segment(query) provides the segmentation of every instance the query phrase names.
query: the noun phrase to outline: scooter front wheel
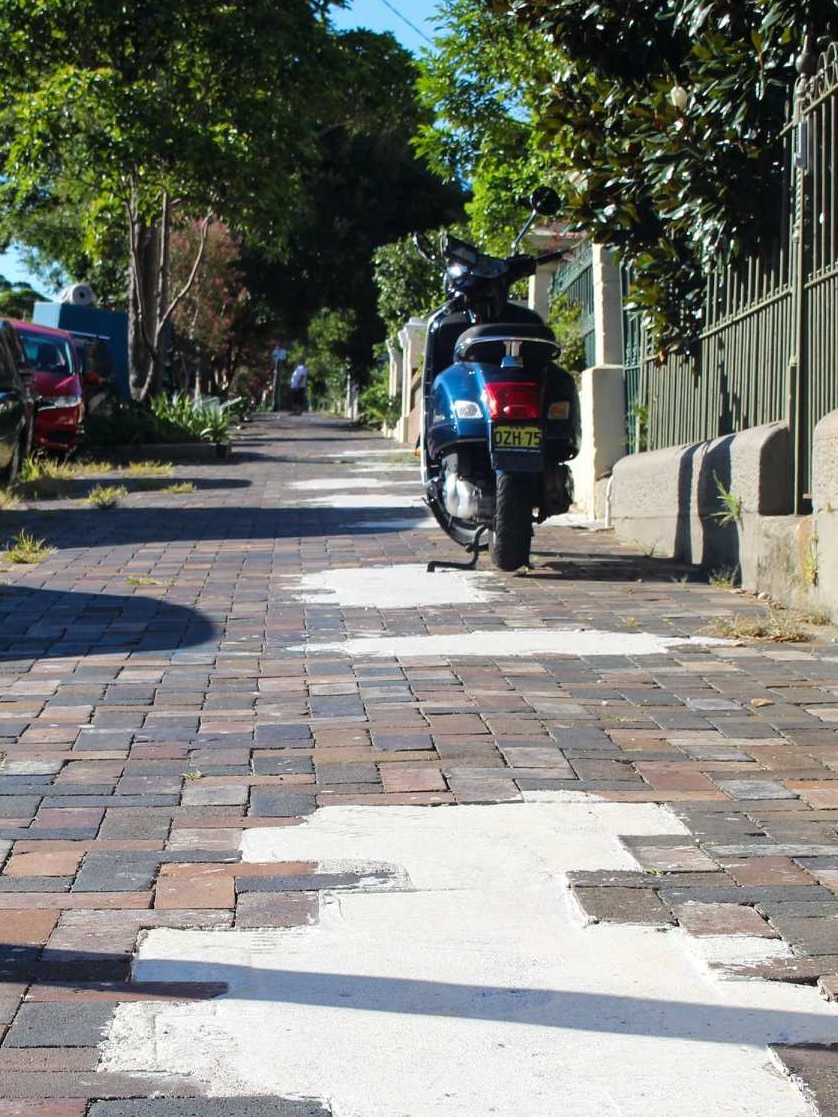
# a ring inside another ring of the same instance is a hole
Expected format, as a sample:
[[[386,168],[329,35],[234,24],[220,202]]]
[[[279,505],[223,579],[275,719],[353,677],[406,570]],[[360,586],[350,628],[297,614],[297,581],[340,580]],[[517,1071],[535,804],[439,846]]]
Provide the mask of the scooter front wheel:
[[[492,562],[501,571],[513,571],[529,562],[532,535],[533,484],[531,475],[497,473],[496,478],[495,513],[489,549]]]

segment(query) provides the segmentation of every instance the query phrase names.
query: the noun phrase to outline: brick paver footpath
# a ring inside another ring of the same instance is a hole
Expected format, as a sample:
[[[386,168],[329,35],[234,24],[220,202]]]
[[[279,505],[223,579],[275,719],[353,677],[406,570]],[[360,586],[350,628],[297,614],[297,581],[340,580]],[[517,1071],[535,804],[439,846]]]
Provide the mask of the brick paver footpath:
[[[3,565],[0,597],[0,1001],[0,1117],[321,1117],[327,1103],[278,1097],[211,1097],[196,1078],[99,1070],[101,1045],[119,1004],[134,1002],[204,1003],[224,993],[224,980],[132,981],[131,960],[148,930],[281,929],[314,924],[323,894],[371,887],[364,871],[333,871],[312,861],[242,861],[243,836],[261,828],[294,827],[323,807],[514,803],[555,792],[584,792],[610,803],[667,805],[687,831],[623,839],[636,869],[572,872],[566,885],[590,922],[681,926],[688,936],[748,936],[787,944],[786,953],[742,963],[743,975],[818,987],[825,999],[838,999],[838,645],[831,627],[811,628],[807,644],[737,639],[719,645],[690,641],[711,623],[762,614],[767,605],[702,579],[696,572],[622,546],[607,532],[565,526],[537,528],[532,572],[493,576],[494,598],[393,608],[387,600],[359,605],[316,587],[324,574],[405,565],[464,556],[426,518],[410,454],[338,420],[270,415],[246,426],[229,461],[180,467],[161,484],[134,482],[118,509],[98,510],[77,498],[29,502],[0,514],[4,540],[23,528],[56,549],[36,566]],[[790,1044],[773,1052],[826,1117],[838,1115],[838,1044]],[[579,649],[514,654],[516,633],[580,628]],[[585,634],[613,633],[613,651],[586,651]],[[172,479],[195,482],[194,492],[167,492]],[[371,650],[375,637],[395,640],[390,655]],[[458,656],[475,632],[484,646]],[[372,883],[386,889],[390,868]]]

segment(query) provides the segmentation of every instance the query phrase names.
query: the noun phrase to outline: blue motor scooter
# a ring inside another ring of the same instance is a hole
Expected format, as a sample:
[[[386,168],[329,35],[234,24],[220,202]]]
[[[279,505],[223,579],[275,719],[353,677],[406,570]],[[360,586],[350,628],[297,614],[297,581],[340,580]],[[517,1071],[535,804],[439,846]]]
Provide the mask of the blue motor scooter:
[[[512,571],[529,563],[533,524],[568,510],[573,500],[572,476],[566,463],[577,455],[579,443],[579,404],[573,376],[556,364],[560,349],[551,330],[534,311],[508,301],[511,285],[534,273],[539,263],[561,257],[560,250],[536,257],[515,251],[538,214],[557,213],[558,196],[543,187],[532,195],[532,211],[508,258],[493,258],[451,235],[443,234],[437,261],[444,270],[447,301],[428,321],[423,377],[420,452],[425,499],[443,530],[473,555],[469,563],[431,562],[430,570],[442,565],[471,569],[487,546],[493,563],[499,570]]]

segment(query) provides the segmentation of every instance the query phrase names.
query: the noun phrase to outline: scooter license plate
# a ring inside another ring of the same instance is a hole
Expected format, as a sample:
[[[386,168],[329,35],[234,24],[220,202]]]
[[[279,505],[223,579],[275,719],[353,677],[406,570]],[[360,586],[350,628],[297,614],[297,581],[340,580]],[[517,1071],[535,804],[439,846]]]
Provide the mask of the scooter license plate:
[[[492,443],[494,448],[510,450],[540,450],[542,445],[542,431],[540,427],[534,426],[504,426],[492,427]]]

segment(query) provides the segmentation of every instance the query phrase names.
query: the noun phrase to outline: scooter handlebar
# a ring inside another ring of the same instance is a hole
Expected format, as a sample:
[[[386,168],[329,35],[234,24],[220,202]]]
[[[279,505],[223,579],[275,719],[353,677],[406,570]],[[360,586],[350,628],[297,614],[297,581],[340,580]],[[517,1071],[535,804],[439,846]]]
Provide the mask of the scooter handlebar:
[[[549,252],[539,255],[536,262],[539,265],[562,259],[566,254],[565,249],[556,249]]]

